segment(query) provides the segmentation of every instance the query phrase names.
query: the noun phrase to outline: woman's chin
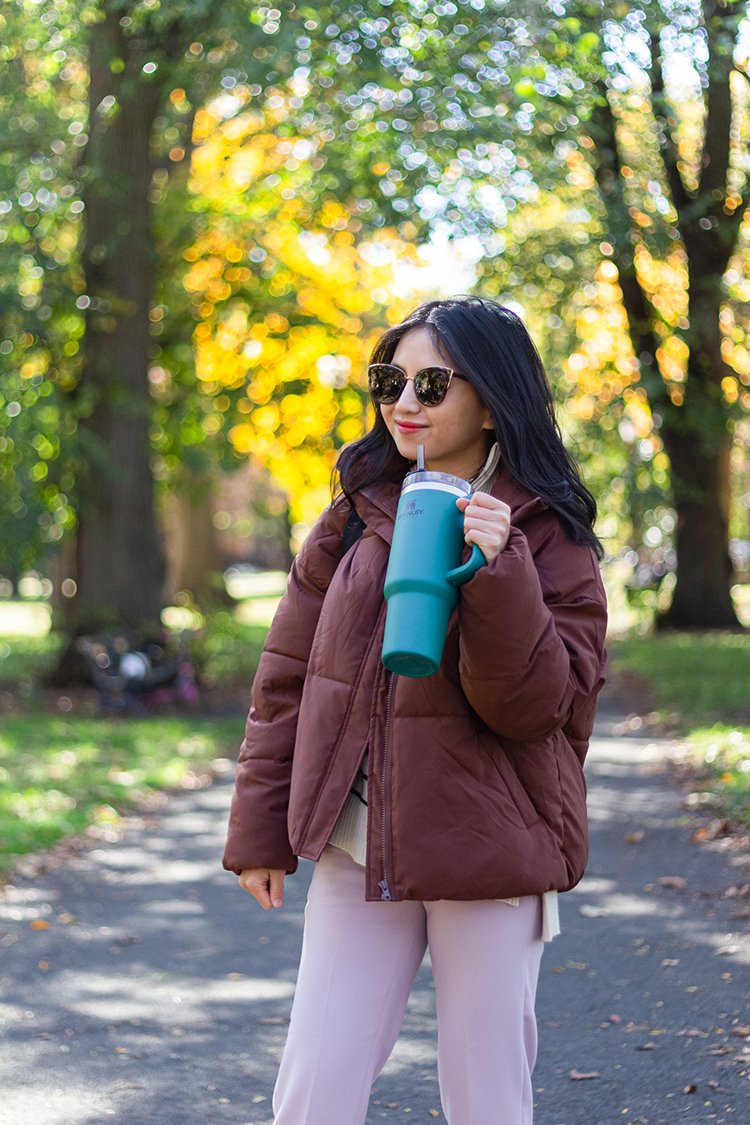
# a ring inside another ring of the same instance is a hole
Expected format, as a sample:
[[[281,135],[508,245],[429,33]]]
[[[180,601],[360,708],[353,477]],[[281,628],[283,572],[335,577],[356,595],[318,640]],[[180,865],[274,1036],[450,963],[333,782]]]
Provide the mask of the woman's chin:
[[[398,432],[392,435],[394,442],[399,453],[405,458],[410,461],[416,460],[418,446],[424,444],[424,438],[416,433],[407,435]]]

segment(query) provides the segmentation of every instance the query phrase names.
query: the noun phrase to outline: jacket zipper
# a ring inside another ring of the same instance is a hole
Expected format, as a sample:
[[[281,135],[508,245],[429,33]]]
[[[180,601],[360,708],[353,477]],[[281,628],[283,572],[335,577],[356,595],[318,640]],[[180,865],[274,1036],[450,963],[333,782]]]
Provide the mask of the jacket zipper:
[[[383,807],[381,830],[382,862],[382,878],[378,884],[381,895],[381,901],[392,901],[389,879],[391,866],[390,833],[390,790],[389,763],[388,759],[392,698],[396,677],[392,673],[387,693],[384,731],[384,748],[381,778],[381,788]],[[363,496],[393,521],[394,513],[390,511],[374,496],[368,490],[362,490]]]
[[[390,724],[393,693],[397,675],[392,673],[387,693],[384,731],[384,744],[383,761],[381,777],[382,811],[381,837],[382,847],[382,878],[378,885],[381,892],[381,901],[392,901],[389,881],[391,871],[390,818],[390,785],[389,752]]]

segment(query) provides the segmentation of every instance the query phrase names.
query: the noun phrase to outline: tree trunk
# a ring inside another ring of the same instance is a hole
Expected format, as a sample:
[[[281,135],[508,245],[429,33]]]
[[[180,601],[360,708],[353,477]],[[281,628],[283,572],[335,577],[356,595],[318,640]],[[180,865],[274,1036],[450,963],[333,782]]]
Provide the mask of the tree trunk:
[[[677,517],[676,548],[679,564],[673,600],[663,620],[663,625],[685,629],[721,628],[735,629],[739,625],[730,594],[732,568],[728,550],[728,524],[726,500],[728,487],[731,440],[726,436],[719,448],[709,452],[701,449],[694,435],[686,431],[677,431],[664,424],[662,435],[671,466],[674,503]]]
[[[676,546],[678,561],[677,581],[673,601],[662,623],[677,628],[739,628],[731,596],[732,567],[728,549],[729,529],[731,436],[727,414],[722,400],[721,381],[728,371],[722,356],[719,317],[721,302],[721,276],[699,246],[694,245],[690,256],[691,280],[688,341],[690,349],[684,403],[664,405],[660,432],[670,461],[673,499],[677,517]]]
[[[72,613],[78,633],[109,627],[125,627],[144,635],[159,630],[164,570],[163,550],[156,524],[149,434],[151,411],[148,370],[151,349],[149,316],[154,280],[151,208],[148,197],[151,180],[150,140],[162,94],[157,83],[145,80],[141,69],[147,56],[138,40],[124,36],[117,12],[93,26],[90,49],[90,133],[83,170],[86,231],[83,259],[87,302],[83,369],[78,395],[83,416],[79,428],[81,458],[76,595]]]
[[[165,525],[167,533],[167,596],[172,597],[180,591],[189,591],[198,605],[203,608],[219,604],[232,605],[222,580],[225,563],[218,541],[214,518],[214,494],[213,481],[205,479],[193,480],[187,470],[183,470],[181,482],[168,496],[165,515]]]
[[[639,362],[641,380],[671,464],[672,501],[676,512],[677,581],[672,603],[661,623],[674,628],[739,628],[731,597],[732,568],[728,551],[729,471],[731,440],[721,389],[722,380],[729,372],[721,353],[720,311],[723,297],[722,280],[733,242],[731,233],[701,226],[695,206],[681,226],[690,282],[687,379],[684,388],[684,401],[677,403],[670,398],[656,358],[658,342],[652,326],[656,314],[640,283],[635,266],[633,233],[624,187],[615,120],[604,83],[589,125],[595,147],[594,171],[606,214],[632,345]],[[674,195],[683,205],[685,192],[678,171],[671,166],[667,152],[666,165]],[[656,90],[661,94],[661,75],[657,69]]]

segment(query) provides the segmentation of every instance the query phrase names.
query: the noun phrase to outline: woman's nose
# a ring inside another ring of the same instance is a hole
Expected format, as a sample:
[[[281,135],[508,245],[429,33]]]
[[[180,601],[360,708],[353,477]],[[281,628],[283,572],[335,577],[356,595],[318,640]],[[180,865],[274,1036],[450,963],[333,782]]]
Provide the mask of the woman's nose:
[[[416,396],[414,388],[414,380],[409,378],[406,382],[403,390],[398,400],[398,406],[402,409],[412,412],[418,412],[422,406]]]

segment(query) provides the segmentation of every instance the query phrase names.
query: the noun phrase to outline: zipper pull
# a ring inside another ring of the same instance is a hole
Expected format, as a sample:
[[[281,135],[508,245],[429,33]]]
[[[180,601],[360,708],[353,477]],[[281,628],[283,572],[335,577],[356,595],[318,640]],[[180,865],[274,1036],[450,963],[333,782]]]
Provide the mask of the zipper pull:
[[[381,901],[392,901],[391,895],[388,883],[386,879],[383,879],[378,885],[381,891]]]

